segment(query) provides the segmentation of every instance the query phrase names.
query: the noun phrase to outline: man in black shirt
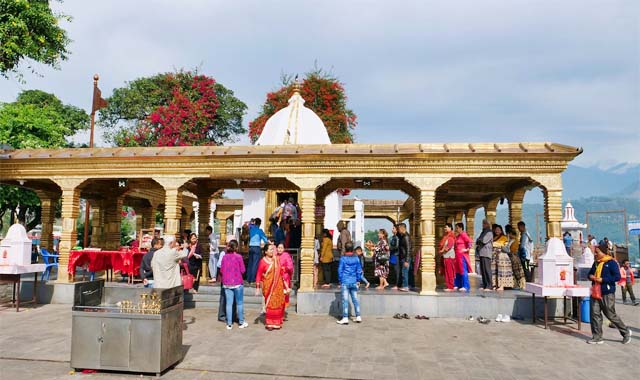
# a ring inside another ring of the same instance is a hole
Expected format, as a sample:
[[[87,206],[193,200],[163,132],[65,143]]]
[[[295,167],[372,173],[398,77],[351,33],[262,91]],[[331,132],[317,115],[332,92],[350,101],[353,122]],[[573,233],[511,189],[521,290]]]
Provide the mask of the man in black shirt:
[[[401,278],[402,280],[398,282],[399,289],[398,290],[406,292],[409,291],[409,275],[411,259],[411,243],[410,238],[406,230],[406,224],[401,222],[398,226],[398,238],[399,242],[398,247],[398,259],[401,266]]]
[[[164,244],[164,239],[160,238],[153,238],[151,245],[151,249],[143,256],[140,267],[140,277],[142,280],[145,287],[150,287],[153,282],[153,274],[151,266],[151,262],[153,258],[155,251],[162,248]]]

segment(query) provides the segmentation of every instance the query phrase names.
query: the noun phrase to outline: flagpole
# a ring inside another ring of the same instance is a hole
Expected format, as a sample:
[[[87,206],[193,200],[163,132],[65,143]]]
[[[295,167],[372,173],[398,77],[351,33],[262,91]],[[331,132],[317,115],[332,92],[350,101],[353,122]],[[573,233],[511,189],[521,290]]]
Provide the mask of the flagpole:
[[[89,148],[93,148],[94,142],[94,132],[95,118],[96,106],[95,108],[96,101],[95,96],[97,88],[99,77],[97,73],[93,77],[94,81],[93,84],[94,84],[92,104],[92,111],[90,117],[90,137]],[[83,248],[87,248],[89,239],[88,238],[88,234],[90,218],[90,200],[86,198],[85,203],[85,216],[84,225],[83,244]]]
[[[98,74],[93,75],[94,83],[94,90],[93,95],[94,93],[92,104],[92,109],[90,123],[90,137],[89,148],[93,148],[94,136],[95,115],[96,109],[95,111],[95,106],[96,102],[95,95],[98,83],[99,78]]]

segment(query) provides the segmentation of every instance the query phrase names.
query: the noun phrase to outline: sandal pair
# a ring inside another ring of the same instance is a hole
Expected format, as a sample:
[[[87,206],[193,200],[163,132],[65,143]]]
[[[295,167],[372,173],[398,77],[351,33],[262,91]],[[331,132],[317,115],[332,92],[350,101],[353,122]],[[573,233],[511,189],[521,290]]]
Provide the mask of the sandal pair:
[[[407,313],[401,314],[398,313],[394,315],[393,318],[398,319],[410,319],[410,318]]]
[[[430,318],[424,315],[417,315],[416,314],[415,319],[422,320],[429,320]]]

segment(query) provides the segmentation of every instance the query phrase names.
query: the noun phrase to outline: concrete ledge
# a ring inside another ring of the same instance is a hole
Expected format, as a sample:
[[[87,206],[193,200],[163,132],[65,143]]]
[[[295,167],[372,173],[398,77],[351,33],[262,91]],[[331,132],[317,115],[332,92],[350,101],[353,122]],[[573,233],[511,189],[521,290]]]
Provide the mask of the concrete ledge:
[[[512,316],[530,319],[532,314],[532,298],[530,294],[517,291],[506,291],[500,294],[496,293],[478,293],[458,294],[440,293],[436,295],[419,295],[415,293],[386,293],[369,290],[359,292],[360,305],[362,314],[369,316],[392,316],[397,313],[406,313],[412,317],[419,314],[439,318],[465,318],[471,315],[475,317],[482,315],[488,318],[494,318],[498,314],[506,314]],[[338,290],[332,291],[319,291],[306,293],[300,292],[297,296],[297,313],[301,315],[324,315],[341,316],[341,296]],[[548,299],[549,315],[563,315],[562,299]],[[536,312],[539,316],[543,316],[543,298],[536,298]],[[567,312],[571,313],[571,306],[567,300]],[[353,312],[353,305],[349,307]]]

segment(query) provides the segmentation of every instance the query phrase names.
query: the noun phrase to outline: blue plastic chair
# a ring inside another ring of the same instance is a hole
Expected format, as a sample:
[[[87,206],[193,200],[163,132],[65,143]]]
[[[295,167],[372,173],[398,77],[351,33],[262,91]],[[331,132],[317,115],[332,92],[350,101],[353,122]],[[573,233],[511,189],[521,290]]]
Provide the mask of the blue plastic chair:
[[[58,265],[58,261],[59,255],[54,255],[48,252],[48,250],[41,248],[40,250],[43,261],[46,266],[45,270],[42,274],[41,281],[44,281],[45,277],[48,282],[50,276],[51,268],[55,267],[57,270],[59,263]]]

